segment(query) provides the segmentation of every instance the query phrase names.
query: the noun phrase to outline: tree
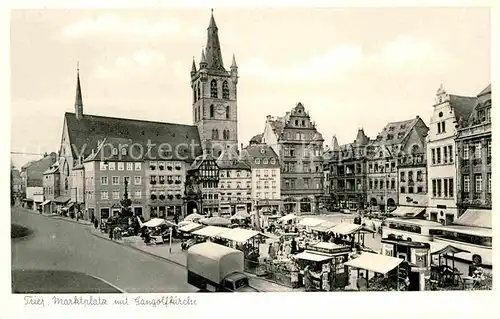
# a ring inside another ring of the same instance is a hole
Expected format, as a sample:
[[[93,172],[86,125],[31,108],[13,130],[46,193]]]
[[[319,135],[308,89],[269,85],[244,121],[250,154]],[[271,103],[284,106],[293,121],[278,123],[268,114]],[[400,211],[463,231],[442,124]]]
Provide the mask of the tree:
[[[131,200],[129,199],[128,192],[128,180],[125,179],[125,189],[123,198],[120,202],[121,206],[121,217],[133,217],[133,215],[130,205],[131,207]]]

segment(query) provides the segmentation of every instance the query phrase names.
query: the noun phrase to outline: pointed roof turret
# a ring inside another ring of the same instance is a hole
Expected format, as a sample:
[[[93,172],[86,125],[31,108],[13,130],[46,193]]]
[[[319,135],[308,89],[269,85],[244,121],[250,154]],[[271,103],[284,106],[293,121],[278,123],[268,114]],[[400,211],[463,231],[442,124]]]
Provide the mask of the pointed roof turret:
[[[191,71],[191,75],[194,75],[197,71],[195,61],[195,59],[193,55],[192,67]]]
[[[79,119],[84,116],[83,115],[83,102],[81,88],[79,73],[79,61],[77,64],[77,85],[76,89],[75,106],[74,104],[76,118]]]
[[[207,39],[206,54],[207,68],[211,70],[218,71],[225,71],[223,63],[222,55],[220,45],[218,34],[218,30],[213,14],[213,8],[209,25],[207,29]]]
[[[207,67],[207,63],[205,54],[205,50],[203,48],[202,50],[200,62],[200,69],[206,68]]]
[[[355,141],[357,145],[365,145],[369,140],[367,136],[365,134],[363,128],[359,128],[358,131],[357,136]]]
[[[235,55],[233,54],[232,62],[231,66],[232,70],[233,68],[237,68],[238,67],[235,59]]]
[[[338,141],[335,134],[334,136],[333,134],[332,142],[331,146],[333,151],[340,151],[340,147]]]

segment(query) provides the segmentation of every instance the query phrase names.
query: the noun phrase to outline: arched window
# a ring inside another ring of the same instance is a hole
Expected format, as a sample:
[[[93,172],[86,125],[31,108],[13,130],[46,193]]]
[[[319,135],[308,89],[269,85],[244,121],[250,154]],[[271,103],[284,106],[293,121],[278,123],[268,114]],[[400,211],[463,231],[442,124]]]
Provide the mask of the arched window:
[[[195,86],[193,92],[193,97],[195,103],[197,100],[197,92],[198,88],[197,90],[198,85],[195,84]]]
[[[223,99],[229,99],[229,90],[228,83],[229,82],[225,81],[224,80],[222,89]]]
[[[213,118],[214,116],[214,105],[210,105],[210,118]]]
[[[230,110],[230,107],[228,106],[226,106],[226,119],[229,119],[230,117],[230,112],[229,114]]]
[[[219,139],[218,129],[215,129],[215,134],[214,139],[217,140]]]
[[[211,97],[213,98],[217,98],[218,96],[217,82],[215,79],[211,81],[211,88],[210,93],[211,91]]]
[[[198,101],[201,97],[201,86],[202,85],[198,84],[197,89],[197,95]]]

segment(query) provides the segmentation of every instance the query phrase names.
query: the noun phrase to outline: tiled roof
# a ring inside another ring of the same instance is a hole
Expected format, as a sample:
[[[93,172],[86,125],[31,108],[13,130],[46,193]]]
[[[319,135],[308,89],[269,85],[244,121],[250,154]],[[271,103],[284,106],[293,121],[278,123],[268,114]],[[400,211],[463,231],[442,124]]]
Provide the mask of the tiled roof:
[[[204,154],[197,156],[191,165],[189,169],[190,170],[195,170],[199,168],[201,164],[205,161],[215,161],[216,159],[209,153],[205,153],[207,154]]]
[[[491,82],[486,88],[481,91],[478,95],[479,96],[486,94],[491,93]]]
[[[53,174],[59,172],[59,166],[55,165],[50,167],[43,173],[44,175]]]
[[[274,150],[268,145],[261,144],[263,145],[250,145],[243,149],[241,154],[241,158],[247,160],[250,166],[252,167],[257,164],[255,164],[255,159],[258,158],[262,159],[266,158],[269,160],[273,157],[275,160],[275,164],[271,164],[268,160],[268,164],[262,164],[262,160],[258,167],[279,167],[280,165],[278,157]]]
[[[191,145],[195,145],[194,150],[194,155],[190,154],[192,152],[181,152],[186,154],[181,156],[187,156],[186,161],[191,161],[198,155],[202,153],[200,140],[197,127],[196,126],[129,119],[89,115],[85,114],[80,120],[76,119],[75,113],[65,113],[65,120],[67,124],[70,142],[72,145],[73,156],[76,157],[80,151],[86,159],[92,153],[92,149],[96,150],[98,146],[98,142],[107,139],[112,142],[116,139],[123,141],[128,141],[138,145],[144,145],[149,142],[157,145],[156,150],[160,152],[159,145],[167,142],[172,154],[174,149],[185,149],[192,150]],[[178,154],[173,154],[172,159],[178,159]],[[186,147],[182,147],[178,145],[186,145]]]
[[[277,119],[270,122],[272,128],[274,132],[278,137],[281,136],[282,133],[285,126],[285,121],[283,117],[277,117]]]
[[[377,142],[381,144],[390,145],[399,144],[403,142],[406,137],[411,131],[417,122],[419,118],[414,118],[414,119],[402,121],[388,123],[378,135]],[[388,139],[389,134],[393,139]]]
[[[478,99],[475,97],[470,97],[454,95],[450,95],[450,106],[454,109],[455,115],[457,121],[461,119],[467,120],[478,102]]]
[[[233,169],[246,170],[250,170],[251,168],[244,160],[240,159],[240,155],[235,153],[237,152],[231,152],[231,150],[229,149],[225,149],[221,154],[219,157],[216,162],[218,167],[221,169]]]

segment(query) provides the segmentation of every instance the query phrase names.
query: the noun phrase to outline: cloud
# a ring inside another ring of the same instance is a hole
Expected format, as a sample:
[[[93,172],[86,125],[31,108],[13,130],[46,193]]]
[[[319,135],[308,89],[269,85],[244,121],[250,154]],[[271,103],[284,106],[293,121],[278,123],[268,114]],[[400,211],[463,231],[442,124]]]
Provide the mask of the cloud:
[[[288,67],[278,68],[258,58],[253,58],[241,64],[241,76],[257,77],[268,83],[278,84],[311,83],[315,84],[327,81],[343,80],[347,73],[357,71],[382,73],[395,70],[404,70],[409,67],[420,67],[420,62],[425,62],[428,67],[446,60],[446,56],[432,47],[429,42],[407,36],[399,36],[387,43],[374,52],[368,54],[364,52],[360,46],[351,44],[335,45],[325,52],[312,57],[303,63],[292,65]]]
[[[63,28],[62,35],[71,38],[77,38],[100,35],[117,35],[130,36],[153,37],[158,37],[180,33],[181,25],[178,19],[165,19],[157,21],[149,21],[145,19],[127,19],[115,14],[103,14],[94,19],[85,19],[69,25]]]

